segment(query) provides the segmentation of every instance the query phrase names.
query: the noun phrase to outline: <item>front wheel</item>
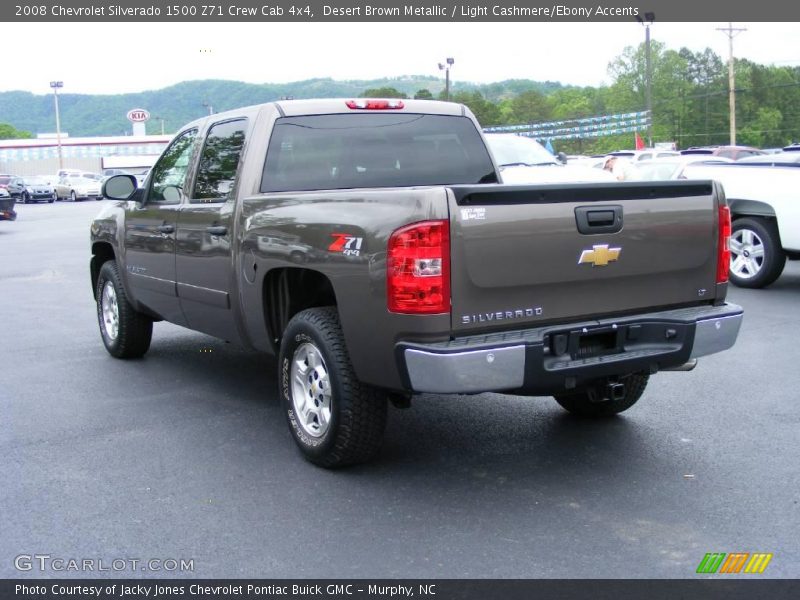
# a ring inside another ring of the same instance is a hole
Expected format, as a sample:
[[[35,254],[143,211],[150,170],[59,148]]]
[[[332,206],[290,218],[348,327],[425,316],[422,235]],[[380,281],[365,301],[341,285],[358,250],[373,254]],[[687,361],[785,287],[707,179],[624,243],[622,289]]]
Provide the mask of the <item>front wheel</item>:
[[[776,222],[753,218],[742,218],[734,221],[730,243],[731,260],[729,277],[732,283],[740,287],[751,288],[761,288],[771,284],[779,277],[785,267],[786,257],[782,250]]]
[[[127,298],[116,261],[110,260],[103,264],[100,270],[96,287],[97,316],[103,342],[108,352],[116,358],[138,358],[145,354],[150,346],[152,334],[152,319],[134,309]]]
[[[70,194],[70,198],[72,202],[77,202],[77,196],[75,191],[73,189]]]
[[[350,362],[336,309],[332,307],[306,309],[291,318],[282,339],[279,358],[280,394],[292,436],[306,459],[317,465],[330,468],[365,462],[374,456],[380,447],[387,416],[387,398],[377,390],[358,381]]]
[[[636,403],[643,394],[649,379],[649,374],[643,372],[617,377],[612,380],[603,380],[595,382],[586,387],[571,393],[555,395],[555,400],[567,411],[578,416],[596,418],[611,417],[628,409]]]
[[[22,197],[21,199],[23,204],[26,204],[30,202],[31,201],[30,197],[27,192],[23,192]]]

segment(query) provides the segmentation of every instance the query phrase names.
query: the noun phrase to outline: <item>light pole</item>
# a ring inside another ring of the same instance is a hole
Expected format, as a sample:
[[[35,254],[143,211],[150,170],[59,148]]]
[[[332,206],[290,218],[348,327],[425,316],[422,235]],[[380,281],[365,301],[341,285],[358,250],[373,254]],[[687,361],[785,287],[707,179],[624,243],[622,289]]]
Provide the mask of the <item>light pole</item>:
[[[454,63],[454,58],[450,57],[446,59],[446,64],[440,63],[438,64],[439,70],[445,70],[446,76],[445,101],[449,101],[450,93],[450,83],[449,72],[451,67]]]
[[[163,136],[165,133],[165,118],[157,116],[155,119],[161,122],[161,135]]]
[[[654,24],[655,16],[654,12],[644,12],[644,19],[637,15],[636,20],[645,27],[645,31],[646,75],[646,109],[648,113],[647,138],[647,146],[653,148],[652,133],[652,122],[653,118],[652,109],[652,78],[650,25]]]
[[[210,115],[214,114],[213,106],[211,104],[204,102],[201,104],[208,109],[208,114]]]
[[[56,123],[57,147],[59,166],[59,170],[63,170],[63,162],[60,127],[60,119],[58,97],[58,89],[63,87],[63,81],[51,81],[49,86],[53,89],[54,97]]]

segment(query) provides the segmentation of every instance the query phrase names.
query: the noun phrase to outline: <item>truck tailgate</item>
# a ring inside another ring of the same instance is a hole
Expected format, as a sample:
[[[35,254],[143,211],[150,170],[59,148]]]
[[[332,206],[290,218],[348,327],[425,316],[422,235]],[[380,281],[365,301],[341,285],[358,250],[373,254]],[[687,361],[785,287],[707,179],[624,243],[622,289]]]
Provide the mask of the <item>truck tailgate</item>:
[[[716,293],[717,231],[719,226],[717,202],[724,201],[719,187],[709,181],[530,186],[457,186],[450,200],[452,320],[454,332],[517,328],[534,323],[565,321],[712,301]]]

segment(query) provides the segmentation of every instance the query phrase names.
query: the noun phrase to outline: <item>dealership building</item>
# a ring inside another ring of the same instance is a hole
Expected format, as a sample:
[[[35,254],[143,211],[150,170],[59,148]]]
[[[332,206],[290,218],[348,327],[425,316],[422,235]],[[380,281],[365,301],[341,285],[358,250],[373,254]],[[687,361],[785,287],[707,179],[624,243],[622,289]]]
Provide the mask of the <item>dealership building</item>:
[[[98,137],[83,137],[73,138],[62,133],[60,142],[61,152],[61,166],[59,166],[59,144],[56,136],[48,134],[34,139],[0,140],[0,172],[15,175],[53,175],[61,168],[68,168],[101,173],[105,169],[124,169],[134,172],[151,166],[172,138],[172,135],[141,135]]]

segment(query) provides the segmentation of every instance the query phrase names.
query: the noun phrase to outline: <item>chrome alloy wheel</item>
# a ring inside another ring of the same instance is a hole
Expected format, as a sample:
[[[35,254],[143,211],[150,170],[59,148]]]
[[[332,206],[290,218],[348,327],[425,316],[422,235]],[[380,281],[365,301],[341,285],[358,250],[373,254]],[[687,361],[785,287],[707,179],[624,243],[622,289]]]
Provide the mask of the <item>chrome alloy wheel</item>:
[[[749,229],[739,229],[732,234],[730,241],[731,262],[730,269],[733,274],[742,279],[749,279],[756,276],[761,270],[763,266],[765,257],[764,244],[760,237],[753,231]]]
[[[313,343],[304,342],[294,351],[291,368],[291,398],[297,421],[304,432],[315,438],[322,437],[329,429],[331,417],[331,405],[332,393],[330,380],[327,368],[319,350]]]
[[[111,281],[106,281],[101,294],[101,303],[102,323],[105,335],[108,339],[112,341],[116,340],[119,330],[119,313],[117,297],[114,287]]]

